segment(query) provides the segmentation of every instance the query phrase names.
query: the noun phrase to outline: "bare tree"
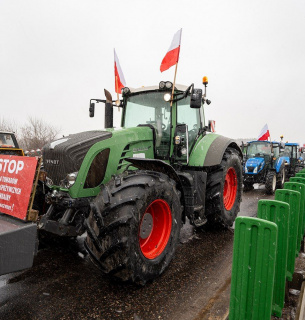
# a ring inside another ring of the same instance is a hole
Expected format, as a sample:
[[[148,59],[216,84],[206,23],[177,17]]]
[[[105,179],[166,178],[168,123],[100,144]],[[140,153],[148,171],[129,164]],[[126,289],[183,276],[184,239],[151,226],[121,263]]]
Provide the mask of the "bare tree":
[[[20,144],[23,148],[28,150],[35,149],[40,149],[47,143],[55,139],[59,132],[59,129],[46,123],[42,119],[38,119],[33,117],[29,117],[26,124],[21,128],[21,133]]]
[[[18,136],[18,126],[14,120],[5,119],[4,117],[0,117],[0,131],[15,132],[16,136]]]

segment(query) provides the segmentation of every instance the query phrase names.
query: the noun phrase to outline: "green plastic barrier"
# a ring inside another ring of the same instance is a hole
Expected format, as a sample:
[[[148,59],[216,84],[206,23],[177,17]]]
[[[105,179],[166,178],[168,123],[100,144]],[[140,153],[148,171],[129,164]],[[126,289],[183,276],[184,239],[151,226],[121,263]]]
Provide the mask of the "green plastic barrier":
[[[296,182],[303,183],[305,186],[305,178],[299,177],[292,177],[288,180],[291,182]],[[303,215],[304,226],[303,237],[305,234],[305,198],[304,200]],[[302,211],[302,207],[301,205],[301,209]],[[305,169],[303,169],[304,170],[305,172]],[[302,203],[302,200],[301,201]]]
[[[288,281],[292,281],[292,279],[295,267],[295,258],[297,246],[298,238],[299,213],[300,211],[300,196],[301,198],[300,192],[292,190],[284,189],[278,189],[275,193],[275,200],[286,202],[290,205],[289,224],[288,250],[287,271],[286,276]]]
[[[301,249],[301,243],[303,238],[304,232],[304,211],[305,191],[305,185],[301,184],[303,183],[295,182],[287,182],[284,184],[284,188],[287,189],[298,191],[299,191],[301,195],[300,202],[299,216],[298,235],[298,240],[296,256],[298,256]]]
[[[277,238],[278,228],[275,223],[257,218],[249,217],[237,217],[235,224],[233,256],[231,285],[230,308],[229,320],[270,320],[271,315],[274,279],[276,258]]]
[[[304,168],[300,170],[299,173],[305,173],[305,168]]]
[[[301,242],[303,237],[303,233],[304,217],[303,212],[305,196],[305,187],[302,183],[296,182],[286,182],[284,185],[284,189],[287,189],[296,191],[300,192],[301,197],[300,198],[299,214],[298,233],[298,241],[297,246],[296,255],[297,257],[299,253],[301,248]]]
[[[284,305],[285,299],[286,272],[287,268],[288,248],[289,222],[289,213],[290,207],[288,203],[274,200],[259,200],[258,205],[258,209],[257,218],[264,219],[275,223],[278,227],[278,243],[276,253],[276,264],[275,268],[274,289],[273,293],[272,314],[278,317],[281,317]]]
[[[301,177],[305,178],[305,173],[299,172],[294,175],[297,177]]]

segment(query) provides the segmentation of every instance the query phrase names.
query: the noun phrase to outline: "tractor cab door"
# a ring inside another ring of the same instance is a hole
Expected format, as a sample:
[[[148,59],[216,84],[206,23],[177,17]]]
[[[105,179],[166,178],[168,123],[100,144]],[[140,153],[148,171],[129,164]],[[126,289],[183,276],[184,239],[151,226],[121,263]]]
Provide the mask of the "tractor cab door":
[[[291,160],[290,158],[291,164],[291,168],[295,168],[297,166],[298,162],[298,156],[297,147],[298,146],[294,145],[292,147],[291,156]]]
[[[189,154],[195,142],[195,140],[199,132],[199,131],[202,127],[202,109],[200,108],[190,108],[190,97],[186,97],[186,98],[180,101],[178,101],[177,110],[177,125],[186,124],[188,129],[188,142],[189,148],[188,146]]]

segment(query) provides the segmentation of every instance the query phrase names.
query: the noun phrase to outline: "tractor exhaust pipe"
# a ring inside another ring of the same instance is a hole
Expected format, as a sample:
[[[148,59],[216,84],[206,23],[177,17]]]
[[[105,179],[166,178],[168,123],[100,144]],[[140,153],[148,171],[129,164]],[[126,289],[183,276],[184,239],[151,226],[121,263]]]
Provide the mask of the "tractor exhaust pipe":
[[[106,102],[105,105],[105,125],[104,123],[105,128],[113,128],[113,109],[112,102]]]

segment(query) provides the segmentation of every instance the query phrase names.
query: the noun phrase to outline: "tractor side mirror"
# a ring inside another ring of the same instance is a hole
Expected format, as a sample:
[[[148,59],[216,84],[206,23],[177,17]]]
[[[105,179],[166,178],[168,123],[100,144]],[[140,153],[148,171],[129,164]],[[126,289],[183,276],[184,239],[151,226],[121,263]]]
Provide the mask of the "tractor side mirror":
[[[94,117],[95,107],[95,103],[90,103],[89,110],[89,117]]]
[[[202,97],[202,89],[193,89],[191,96],[190,107],[193,108],[199,108],[201,107]]]

